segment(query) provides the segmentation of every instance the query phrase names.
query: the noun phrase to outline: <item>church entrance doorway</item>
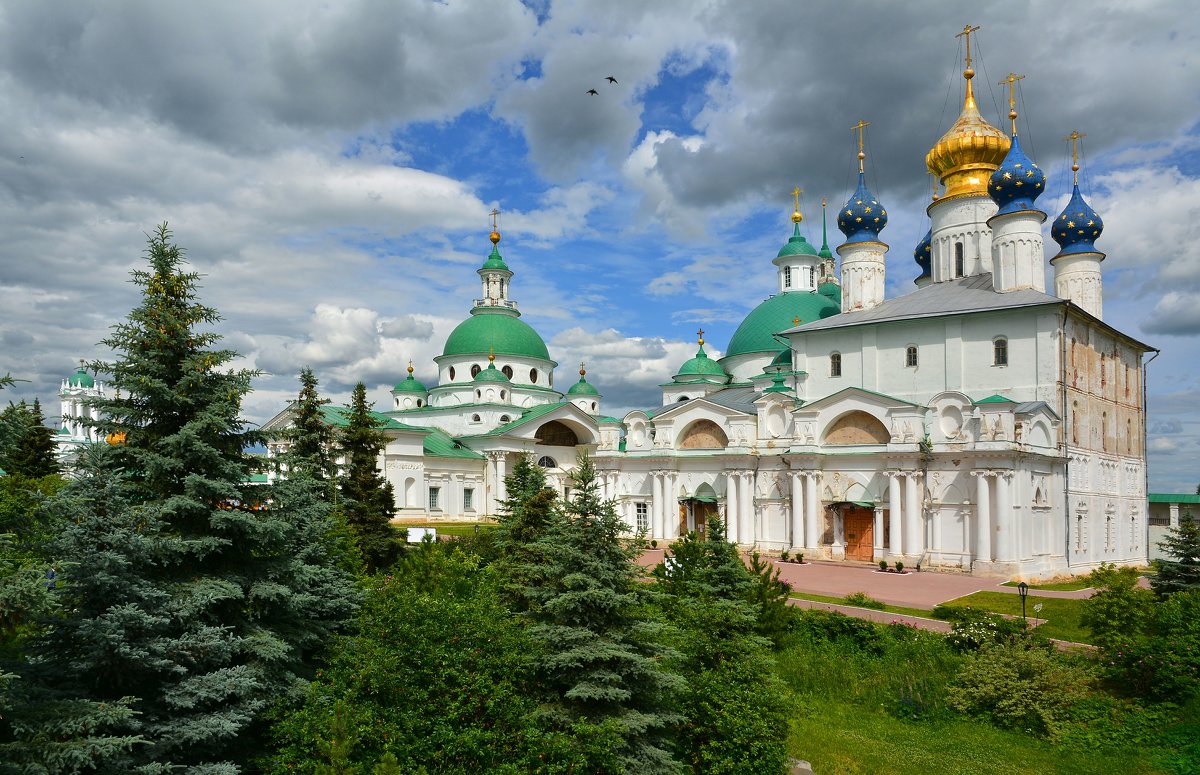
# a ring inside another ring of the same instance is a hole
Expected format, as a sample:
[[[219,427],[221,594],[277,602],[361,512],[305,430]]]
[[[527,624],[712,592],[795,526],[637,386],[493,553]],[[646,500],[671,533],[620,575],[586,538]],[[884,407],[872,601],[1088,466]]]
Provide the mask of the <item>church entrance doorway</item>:
[[[709,519],[718,515],[718,509],[715,499],[699,498],[689,498],[680,502],[679,517],[679,535],[681,536],[690,531],[697,531],[701,536],[705,535]]]
[[[843,521],[845,533],[845,559],[850,560],[856,560],[869,562],[873,561],[874,545],[874,510],[870,508],[847,505],[843,511]]]

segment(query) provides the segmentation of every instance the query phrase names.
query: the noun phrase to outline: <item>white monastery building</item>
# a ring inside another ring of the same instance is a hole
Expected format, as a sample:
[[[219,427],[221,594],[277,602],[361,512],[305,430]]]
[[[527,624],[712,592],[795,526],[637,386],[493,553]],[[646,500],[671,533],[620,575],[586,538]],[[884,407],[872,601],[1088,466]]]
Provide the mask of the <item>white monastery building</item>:
[[[729,539],[744,547],[801,552],[808,558],[888,562],[1028,579],[1087,571],[1102,562],[1145,564],[1149,556],[1143,355],[1152,349],[1103,322],[1099,215],[1083,200],[1076,178],[1072,199],[1051,224],[1053,288],[1046,288],[1045,214],[1036,203],[1046,176],[1021,150],[1014,108],[1010,134],[985,122],[974,101],[969,41],[962,114],[926,155],[927,166],[944,188],[928,208],[931,227],[913,255],[922,272],[914,292],[885,299],[885,274],[895,261],[881,235],[889,216],[866,182],[860,121],[858,186],[836,216],[844,241],[833,256],[826,242],[818,249],[801,235],[798,205],[793,233],[773,260],[779,289],[744,318],[720,360],[708,357],[701,337],[696,353],[662,389],[661,404],[619,419],[603,415],[600,392],[584,373],[563,392],[554,385],[555,361],[511,297],[513,273],[498,251],[499,232],[491,232],[492,251],[478,271],[482,288],[467,317],[450,335],[437,362],[438,383],[428,388],[409,375],[392,390],[392,406],[380,416],[390,440],[379,463],[396,490],[398,515],[472,519],[497,513],[507,471],[521,455],[531,455],[562,489],[580,449],[594,456],[603,487],[632,531],[666,542],[718,515],[726,521]],[[265,426],[268,432],[288,426],[287,409]]]

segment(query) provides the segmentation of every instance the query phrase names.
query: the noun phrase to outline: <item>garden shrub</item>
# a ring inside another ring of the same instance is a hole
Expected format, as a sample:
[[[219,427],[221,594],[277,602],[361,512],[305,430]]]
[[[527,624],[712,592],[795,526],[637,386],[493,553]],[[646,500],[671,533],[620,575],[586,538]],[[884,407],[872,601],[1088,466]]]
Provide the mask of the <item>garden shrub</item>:
[[[1070,711],[1075,704],[1087,696],[1092,675],[1082,662],[1066,658],[1045,647],[1030,647],[1022,642],[986,644],[965,659],[947,694],[948,705],[963,714],[987,720],[999,727],[1025,731],[1050,738],[1058,737],[1070,719]]]
[[[1146,626],[1147,636],[1119,640],[1113,639],[1104,647],[1103,664],[1106,674],[1113,684],[1125,693],[1154,700],[1184,701],[1200,689],[1200,590],[1174,593],[1153,608],[1152,618]]]
[[[1083,611],[1080,618],[1082,625],[1090,630],[1098,643],[1104,647],[1137,637],[1144,633],[1153,618],[1155,597],[1153,592],[1138,587],[1139,572],[1133,567],[1117,567],[1109,563],[1104,563],[1089,575],[1090,586],[1099,591],[1083,603]]]
[[[866,595],[866,593],[860,591],[847,595],[843,600],[848,605],[877,610],[884,610],[885,604]]]
[[[1025,631],[1020,620],[1006,618],[996,614],[966,608],[957,610],[966,612],[953,621],[952,630],[946,637],[948,645],[959,653],[963,653],[975,651],[986,645],[1010,642],[1022,637]]]
[[[811,642],[836,644],[856,650],[878,654],[882,651],[882,632],[879,627],[869,622],[834,612],[817,609],[803,610],[798,609],[792,627],[793,634]]]

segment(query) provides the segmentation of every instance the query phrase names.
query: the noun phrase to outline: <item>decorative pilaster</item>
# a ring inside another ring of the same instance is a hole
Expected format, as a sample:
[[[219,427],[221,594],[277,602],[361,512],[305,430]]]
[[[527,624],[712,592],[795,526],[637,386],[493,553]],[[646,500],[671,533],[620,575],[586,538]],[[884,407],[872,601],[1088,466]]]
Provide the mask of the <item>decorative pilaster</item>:
[[[1015,534],[1010,484],[1013,478],[1013,472],[1009,470],[996,472],[995,554],[997,562],[1010,562],[1014,560]]]
[[[803,486],[805,477],[799,471],[793,471],[791,477],[791,521],[790,542],[793,551],[801,550],[805,547],[804,530],[805,517],[804,512],[804,497]]]
[[[976,478],[976,511],[975,560],[988,563],[992,560],[991,540],[992,526],[990,504],[990,490],[988,478],[992,472],[980,470],[972,473]]]
[[[887,472],[889,479],[888,497],[889,509],[889,527],[888,554],[894,558],[902,556],[902,496],[901,489],[903,485],[901,472]]]
[[[823,527],[823,522],[820,511],[819,488],[819,472],[815,471],[805,472],[805,526],[806,530],[805,545],[807,549],[816,550],[820,548],[821,535]]]
[[[909,472],[906,477],[904,520],[906,524],[906,533],[904,541],[904,548],[907,555],[917,558],[924,552],[924,519],[919,494],[920,474],[916,472]]]
[[[741,473],[742,480],[740,490],[741,502],[739,525],[739,544],[751,546],[755,541],[755,490],[754,472],[745,471]]]

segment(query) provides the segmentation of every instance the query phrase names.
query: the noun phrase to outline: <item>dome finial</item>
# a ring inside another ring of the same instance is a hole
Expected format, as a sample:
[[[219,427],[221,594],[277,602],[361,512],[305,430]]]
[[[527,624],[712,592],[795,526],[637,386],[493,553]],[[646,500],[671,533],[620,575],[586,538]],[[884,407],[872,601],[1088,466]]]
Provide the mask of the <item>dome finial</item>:
[[[996,85],[1003,85],[1007,84],[1009,88],[1009,111],[1008,116],[1011,122],[1011,134],[1015,137],[1017,134],[1017,126],[1016,121],[1018,114],[1016,109],[1015,88],[1016,82],[1023,79],[1025,75],[1017,75],[1011,72],[1005,79]]]
[[[407,371],[410,376],[413,374],[414,370],[413,364],[411,359],[409,359],[407,369]]]
[[[703,338],[704,332],[702,328],[697,331],[698,341],[698,345],[702,347],[705,342]]]
[[[956,35],[956,37],[965,37],[966,41],[966,46],[965,67],[963,75],[967,82],[966,87],[966,92],[965,103],[974,104],[973,90],[971,80],[974,76],[975,72],[972,67],[972,61],[970,43],[970,35],[980,29],[978,25],[973,27],[969,24],[965,24],[962,32]]]
[[[1071,142],[1072,162],[1071,168],[1073,173],[1073,185],[1078,186],[1078,171],[1080,168],[1078,162],[1078,141],[1087,135],[1082,133],[1074,129],[1071,134],[1064,139]]]
[[[581,378],[586,376],[585,362],[581,360],[579,372]]]
[[[827,197],[823,196],[821,199],[822,213],[822,247],[818,254],[822,257],[831,257],[828,244],[827,231]]]
[[[493,220],[493,229],[489,237],[490,240],[495,247],[501,239],[501,235],[498,231],[498,222],[497,220],[499,212],[498,208],[494,208],[490,214]]]
[[[938,183],[937,176],[930,172],[931,184],[932,190],[931,201],[935,202],[939,200],[938,187]]]
[[[864,173],[864,162],[865,158],[864,145],[864,131],[865,127],[869,126],[871,123],[861,119],[851,129],[858,132],[858,152],[857,156],[859,163],[859,174]]]
[[[494,350],[494,346],[489,346],[489,352],[488,359],[490,364],[494,363],[495,357]]]
[[[803,220],[803,216],[800,210],[799,197],[802,192],[802,188],[795,187],[793,191],[794,201],[794,210],[791,216],[792,222],[798,225]]]

